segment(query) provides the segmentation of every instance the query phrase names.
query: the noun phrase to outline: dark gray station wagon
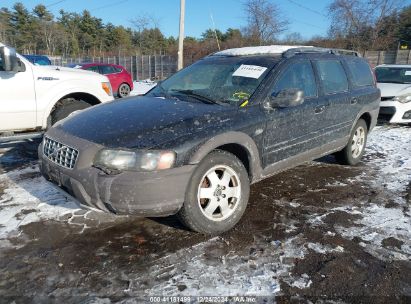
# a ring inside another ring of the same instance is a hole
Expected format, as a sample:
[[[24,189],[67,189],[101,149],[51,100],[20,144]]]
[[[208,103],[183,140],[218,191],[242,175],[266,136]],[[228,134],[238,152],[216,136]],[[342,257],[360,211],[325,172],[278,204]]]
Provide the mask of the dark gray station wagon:
[[[146,216],[165,216],[177,213],[184,224],[197,232],[215,234],[229,230],[239,221],[247,206],[250,185],[283,170],[331,153],[343,164],[356,165],[363,155],[368,134],[376,124],[379,108],[380,94],[368,63],[354,52],[307,47],[269,46],[227,50],[208,56],[167,79],[142,97],[135,97],[100,105],[77,113],[59,122],[46,133],[39,149],[41,169],[44,176],[74,196],[83,204],[117,214],[132,214]]]

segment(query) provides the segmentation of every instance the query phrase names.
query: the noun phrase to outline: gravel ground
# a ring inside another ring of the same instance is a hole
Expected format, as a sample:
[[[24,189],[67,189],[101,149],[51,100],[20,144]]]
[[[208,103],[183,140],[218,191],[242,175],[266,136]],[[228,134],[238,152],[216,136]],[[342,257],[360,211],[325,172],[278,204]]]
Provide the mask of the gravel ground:
[[[249,206],[244,217],[235,229],[219,237],[208,237],[186,231],[175,218],[153,219],[115,216],[91,210],[81,209],[76,202],[40,177],[36,160],[36,141],[0,144],[0,302],[42,302],[75,303],[150,302],[150,296],[190,296],[193,302],[200,300],[196,296],[257,296],[256,302],[301,303],[308,301],[322,303],[411,303],[411,127],[382,126],[376,128],[370,137],[364,161],[357,167],[346,167],[335,164],[334,158],[330,156],[279,174],[252,186]]]

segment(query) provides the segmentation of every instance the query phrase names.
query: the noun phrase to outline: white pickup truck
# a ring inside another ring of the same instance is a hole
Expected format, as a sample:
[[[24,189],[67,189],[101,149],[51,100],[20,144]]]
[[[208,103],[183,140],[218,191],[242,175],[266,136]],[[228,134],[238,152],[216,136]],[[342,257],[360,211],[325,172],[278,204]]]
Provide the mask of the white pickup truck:
[[[52,66],[40,66],[34,65],[22,56],[18,55],[15,50],[0,43],[0,137],[6,137],[27,132],[40,132],[75,111],[113,100],[113,94],[108,78],[102,75],[89,71]]]

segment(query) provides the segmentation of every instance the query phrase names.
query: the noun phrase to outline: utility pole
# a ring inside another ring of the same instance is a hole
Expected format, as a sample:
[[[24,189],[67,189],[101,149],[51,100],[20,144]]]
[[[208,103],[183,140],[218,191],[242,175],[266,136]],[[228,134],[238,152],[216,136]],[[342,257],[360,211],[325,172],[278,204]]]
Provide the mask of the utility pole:
[[[178,58],[178,70],[181,70],[183,67],[183,58],[184,38],[184,34],[185,14],[185,0],[180,0],[180,20],[179,35],[179,39]]]
[[[214,19],[212,14],[210,11],[211,22],[212,20],[213,29],[217,44],[219,52],[220,51],[221,51],[219,40],[216,30]]]

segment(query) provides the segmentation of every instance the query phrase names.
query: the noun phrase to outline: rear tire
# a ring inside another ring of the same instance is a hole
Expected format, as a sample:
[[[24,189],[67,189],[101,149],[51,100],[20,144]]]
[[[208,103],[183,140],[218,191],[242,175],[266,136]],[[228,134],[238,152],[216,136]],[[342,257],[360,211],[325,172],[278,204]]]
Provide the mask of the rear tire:
[[[347,145],[344,149],[340,151],[335,154],[337,160],[340,164],[347,165],[355,165],[359,163],[361,159],[364,154],[366,145],[368,132],[368,128],[366,123],[363,119],[359,119],[356,124],[351,133],[349,141]]]
[[[90,104],[86,102],[81,100],[77,100],[73,98],[67,98],[62,100],[61,100],[58,105],[51,114],[49,118],[49,127],[53,126],[56,122],[65,118],[75,111],[82,110],[92,106]]]
[[[248,202],[250,189],[248,175],[247,171],[241,161],[234,155],[228,152],[220,150],[215,150],[205,157],[193,174],[186,192],[185,202],[178,214],[180,221],[186,226],[192,230],[200,233],[213,235],[222,233],[227,231],[234,227],[241,218],[246,208]]]
[[[118,91],[118,95],[120,98],[124,98],[129,96],[131,91],[131,89],[129,85],[125,83],[124,83],[120,85]]]

